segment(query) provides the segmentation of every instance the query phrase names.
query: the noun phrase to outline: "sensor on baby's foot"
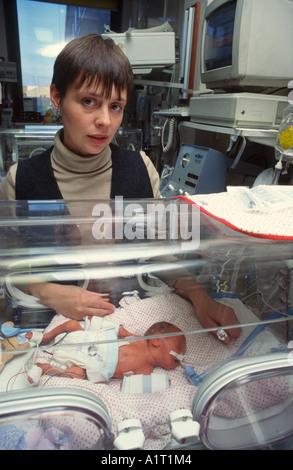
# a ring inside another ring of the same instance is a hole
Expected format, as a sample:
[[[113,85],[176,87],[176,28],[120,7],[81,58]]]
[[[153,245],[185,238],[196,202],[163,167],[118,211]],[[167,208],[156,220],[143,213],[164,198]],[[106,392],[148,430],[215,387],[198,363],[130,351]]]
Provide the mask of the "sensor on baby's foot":
[[[39,384],[41,377],[43,373],[42,369],[39,366],[35,365],[28,371],[28,380],[31,385],[35,386]]]

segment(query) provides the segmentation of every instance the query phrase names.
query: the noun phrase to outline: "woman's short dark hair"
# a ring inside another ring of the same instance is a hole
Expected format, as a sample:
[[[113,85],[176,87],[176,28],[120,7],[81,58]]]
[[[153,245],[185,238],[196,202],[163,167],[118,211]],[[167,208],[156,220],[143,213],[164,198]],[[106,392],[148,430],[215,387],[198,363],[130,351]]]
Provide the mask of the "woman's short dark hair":
[[[60,95],[61,100],[65,96],[68,86],[74,84],[78,89],[84,82],[88,86],[93,85],[97,87],[102,85],[104,93],[107,98],[111,96],[113,84],[120,95],[122,90],[127,90],[127,97],[130,96],[133,86],[133,73],[128,58],[121,49],[113,40],[109,38],[103,39],[103,37],[97,34],[90,34],[70,41],[57,56],[54,66],[52,81]]]

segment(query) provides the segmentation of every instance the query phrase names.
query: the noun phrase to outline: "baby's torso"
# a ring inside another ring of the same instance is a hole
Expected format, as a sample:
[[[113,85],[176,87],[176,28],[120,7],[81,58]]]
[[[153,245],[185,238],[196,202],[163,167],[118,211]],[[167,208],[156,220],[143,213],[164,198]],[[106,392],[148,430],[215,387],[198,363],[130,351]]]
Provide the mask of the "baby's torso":
[[[145,340],[139,340],[134,342],[120,346],[118,356],[118,362],[116,370],[114,374],[114,378],[119,378],[128,373],[138,374],[142,374],[147,375],[153,372],[154,367],[148,363],[146,353]]]

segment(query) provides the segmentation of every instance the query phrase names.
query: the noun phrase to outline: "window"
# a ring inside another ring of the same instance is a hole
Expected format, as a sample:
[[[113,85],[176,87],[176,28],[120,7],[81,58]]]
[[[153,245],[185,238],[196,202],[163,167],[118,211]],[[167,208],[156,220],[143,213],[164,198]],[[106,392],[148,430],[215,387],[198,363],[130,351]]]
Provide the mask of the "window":
[[[17,0],[17,7],[19,34],[22,78],[24,105],[24,111],[36,111],[44,115],[50,105],[49,88],[51,82],[54,62],[57,55],[67,42],[74,38],[90,33],[103,33],[105,24],[110,26],[111,16],[110,10],[91,8],[79,6],[75,6],[31,0]]]

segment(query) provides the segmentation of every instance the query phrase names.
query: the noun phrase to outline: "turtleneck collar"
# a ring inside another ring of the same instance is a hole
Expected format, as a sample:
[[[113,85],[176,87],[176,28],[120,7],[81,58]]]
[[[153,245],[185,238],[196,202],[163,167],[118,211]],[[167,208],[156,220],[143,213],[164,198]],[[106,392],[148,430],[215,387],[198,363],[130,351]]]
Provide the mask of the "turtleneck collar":
[[[88,157],[83,157],[72,152],[65,147],[62,141],[63,129],[60,129],[55,136],[54,147],[51,156],[52,165],[55,172],[77,174],[81,176],[83,174],[96,174],[103,173],[112,167],[111,154],[111,150],[109,146],[107,147],[99,154]]]
[[[51,162],[54,174],[63,198],[67,200],[78,199],[110,199],[112,166],[111,148],[108,146],[104,151],[99,154],[88,157],[82,157],[68,150],[64,145],[62,141],[62,129],[55,135],[55,145],[51,153]]]

